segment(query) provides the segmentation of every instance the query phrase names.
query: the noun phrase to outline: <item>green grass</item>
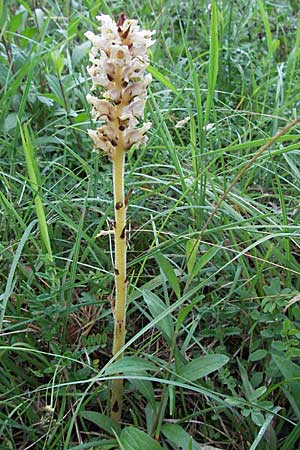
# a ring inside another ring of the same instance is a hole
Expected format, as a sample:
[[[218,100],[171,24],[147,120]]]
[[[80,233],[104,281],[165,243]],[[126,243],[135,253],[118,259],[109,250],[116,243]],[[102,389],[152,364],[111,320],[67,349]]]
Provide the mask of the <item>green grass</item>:
[[[299,262],[300,228],[300,138],[297,124],[272,141],[272,137],[298,116],[300,96],[300,28],[298,4],[291,0],[227,1],[157,0],[113,2],[81,0],[77,2],[23,0],[0,2],[0,429],[0,449],[82,450],[87,449],[201,450],[204,444],[223,450],[292,450],[300,448],[299,420],[300,416],[300,273]],[[91,114],[85,98],[90,85],[86,70],[89,49],[83,32],[96,28],[95,16],[101,12],[117,16],[123,10],[146,28],[156,29],[156,42],[151,51],[152,82],[145,115],[153,124],[146,147],[130,151],[126,165],[126,190],[131,192],[128,210],[129,241],[128,246],[128,328],[123,362],[111,357],[113,321],[110,302],[113,296],[112,231],[113,210],[111,164],[104,156],[93,153],[87,130],[91,125]],[[121,425],[110,420],[110,379],[125,377],[124,411]]]

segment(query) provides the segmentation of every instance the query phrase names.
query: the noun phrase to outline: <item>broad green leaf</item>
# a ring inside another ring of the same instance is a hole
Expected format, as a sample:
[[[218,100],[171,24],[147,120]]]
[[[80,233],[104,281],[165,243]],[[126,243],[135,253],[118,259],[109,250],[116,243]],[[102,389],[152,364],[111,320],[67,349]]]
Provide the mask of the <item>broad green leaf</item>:
[[[155,396],[154,392],[153,385],[150,381],[146,380],[138,379],[130,379],[130,383],[144,396],[151,405],[154,410],[155,406]]]
[[[108,3],[106,0],[97,0],[99,1],[94,1],[90,2],[89,12],[90,16],[90,17],[94,18],[99,12],[99,9],[101,5],[101,9],[102,13],[112,16],[113,16],[113,12]]]
[[[149,291],[143,291],[143,296],[146,303],[154,319],[166,310],[166,306],[159,297],[155,294]],[[170,315],[168,315],[156,324],[157,328],[161,331],[164,337],[171,340],[174,333],[174,328],[172,319]]]
[[[160,444],[144,432],[134,427],[128,427],[123,429],[120,439],[123,446],[125,450],[163,450]]]
[[[39,101],[49,107],[53,106],[54,102],[54,100],[50,98],[43,95],[38,95],[37,97]]]
[[[144,359],[135,357],[128,357],[126,356],[121,359],[113,363],[106,368],[105,373],[106,375],[113,374],[123,373],[124,374],[130,374],[138,372],[143,372],[147,370],[153,371],[157,371],[158,369],[156,365]]]
[[[225,355],[219,354],[213,354],[202,357],[197,358],[193,360],[184,366],[179,370],[179,375],[191,381],[194,381],[198,379],[206,376],[215,371],[220,369],[222,367],[229,361],[229,357]]]
[[[253,361],[258,361],[266,357],[268,353],[267,351],[263,349],[259,349],[250,354],[249,360],[255,362]]]
[[[178,279],[170,262],[161,254],[163,253],[158,252],[155,256],[156,259],[160,267],[164,273],[171,287],[174,291],[178,299],[179,297],[180,299],[180,288],[179,284]]]
[[[295,378],[300,379],[300,366],[294,363],[286,356],[284,354],[280,355],[276,354],[272,354],[272,359],[283,376],[283,377],[288,383],[290,390],[299,409],[300,407],[300,382],[293,379]]]
[[[259,388],[255,389],[253,393],[250,396],[248,400],[252,402],[254,402],[258,399],[265,393],[267,389],[266,386],[260,386]]]
[[[253,422],[258,426],[262,426],[265,420],[263,415],[260,411],[256,410],[253,411],[252,410],[250,415]]]
[[[191,275],[190,278],[194,278],[200,271],[203,267],[207,265],[210,260],[217,254],[220,249],[221,248],[216,247],[212,247],[202,255],[195,264]]]
[[[38,98],[40,101],[42,96],[43,100],[43,103],[45,103],[46,99],[48,99],[53,102],[55,102],[54,101],[58,103],[63,107],[64,107],[64,103],[63,102],[59,97],[54,94],[48,93],[50,94],[46,93],[41,96],[38,96]]]
[[[164,282],[164,278],[163,274],[160,274],[152,278],[147,282],[145,283],[138,289],[133,290],[129,297],[129,301],[133,301],[138,299],[138,298],[142,297],[143,293],[143,291],[153,291],[160,287],[163,283]]]
[[[23,20],[23,12],[20,13],[16,15],[11,15],[10,18],[9,31],[11,32],[15,32],[21,27]]]
[[[29,27],[25,29],[24,29],[21,34],[22,34],[21,43],[21,47],[24,48],[28,45],[29,41],[32,40],[37,32],[37,31],[36,27]]]
[[[92,411],[80,411],[80,416],[95,424],[101,429],[105,431],[114,436],[114,432],[115,432],[120,435],[121,429],[119,424],[118,424],[112,419],[100,413]]]
[[[4,0],[0,0],[0,28],[2,31],[3,33],[5,30],[5,28],[4,23],[6,26],[7,22],[6,23],[7,16],[6,11],[4,7]]]
[[[176,424],[164,424],[161,429],[164,436],[172,443],[179,447],[183,450],[201,450],[201,446],[180,426]]]
[[[53,51],[51,54],[52,59],[55,70],[58,76],[61,77],[62,72],[64,67],[64,55],[58,51]]]
[[[86,122],[89,120],[89,117],[87,113],[85,112],[81,113],[80,113],[75,116],[77,117],[74,117],[73,122],[77,124],[81,123]]]
[[[4,128],[3,126],[4,132],[7,132],[11,130],[12,129],[16,128],[17,124],[17,113],[13,112],[7,115],[4,121]]]

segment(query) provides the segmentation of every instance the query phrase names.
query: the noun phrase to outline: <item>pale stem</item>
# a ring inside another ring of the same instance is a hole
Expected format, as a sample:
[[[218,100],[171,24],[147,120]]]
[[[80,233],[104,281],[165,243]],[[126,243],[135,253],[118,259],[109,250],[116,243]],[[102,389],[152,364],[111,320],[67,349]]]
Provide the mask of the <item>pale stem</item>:
[[[125,342],[126,320],[126,288],[127,284],[126,275],[126,209],[124,191],[124,163],[125,153],[122,148],[121,141],[116,150],[115,156],[113,159],[113,173],[114,195],[115,221],[115,296],[114,319],[114,329],[113,356],[123,348]],[[111,415],[114,420],[119,421],[121,416],[122,402],[123,380],[112,380],[112,387]],[[119,359],[124,355],[120,354],[117,359]]]

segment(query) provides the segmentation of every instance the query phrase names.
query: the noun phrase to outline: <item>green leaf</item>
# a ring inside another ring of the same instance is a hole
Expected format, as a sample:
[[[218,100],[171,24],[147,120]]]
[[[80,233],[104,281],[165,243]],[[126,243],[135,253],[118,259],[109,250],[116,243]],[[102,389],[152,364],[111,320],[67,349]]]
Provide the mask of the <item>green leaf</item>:
[[[72,61],[74,66],[75,66],[80,63],[83,58],[87,55],[87,52],[90,47],[90,43],[91,42],[87,41],[81,44],[76,46],[73,51],[72,54]]]
[[[160,267],[164,273],[171,287],[174,291],[178,299],[180,298],[180,288],[178,280],[173,268],[171,264],[162,254],[162,253],[158,252],[155,256],[156,259]]]
[[[49,107],[53,106],[54,102],[54,100],[44,95],[38,95],[37,97],[39,101]]]
[[[5,24],[7,18],[6,11],[4,7],[4,1],[2,0],[0,0],[0,30],[1,28],[3,33],[5,29],[4,23],[6,26],[6,22]]]
[[[245,393],[245,395],[248,401],[254,394],[254,389],[250,382],[247,372],[245,368],[239,360],[238,359],[238,363],[241,377],[242,380]]]
[[[265,420],[263,415],[260,411],[254,410],[255,411],[251,411],[251,418],[256,425],[261,426],[262,426]]]
[[[272,359],[288,384],[296,404],[300,409],[300,382],[292,380],[295,378],[300,379],[300,366],[294,363],[283,354],[277,355],[279,354],[272,354]]]
[[[42,95],[37,96],[40,101],[42,101],[41,98],[43,99],[43,103],[47,102],[46,101],[46,99],[49,99],[52,103],[52,105],[54,101],[55,103],[56,102],[62,106],[63,107],[64,107],[64,103],[63,102],[59,97],[54,94],[48,93],[50,94],[46,93]],[[50,103],[49,105],[46,106],[50,106]]]
[[[116,440],[108,439],[110,440],[104,439],[92,439],[87,442],[77,445],[70,447],[68,447],[68,450],[95,450],[93,449],[109,450],[116,449],[117,444]]]
[[[137,372],[143,372],[147,370],[153,371],[157,371],[158,369],[156,365],[144,359],[135,357],[123,357],[123,358],[115,362],[108,366],[105,370],[105,374],[108,375],[121,373],[126,374],[133,374]]]
[[[132,427],[128,427],[122,430],[120,439],[123,446],[125,450],[163,450],[163,448],[159,445],[157,441],[156,441],[147,434],[145,432],[141,431],[136,428]]]
[[[293,449],[297,441],[300,437],[300,423],[297,423],[293,430],[290,433],[285,439],[285,440],[281,447],[281,450],[289,450]],[[254,450],[257,447],[254,447],[253,449]],[[252,450],[252,448],[250,449],[251,450]]]
[[[200,241],[196,239],[189,239],[186,244],[186,256],[187,262],[188,274],[191,275],[195,264],[199,245]]]
[[[62,54],[58,51],[53,51],[51,54],[52,59],[55,70],[58,76],[61,77],[62,72],[64,67],[64,55]]]
[[[151,405],[154,410],[155,408],[155,396],[154,392],[153,385],[150,381],[146,380],[138,379],[130,379],[130,382],[135,388],[137,390],[144,396]]]
[[[8,300],[13,291],[15,283],[15,273],[18,264],[21,257],[24,246],[26,242],[29,238],[31,234],[33,228],[36,223],[36,220],[33,220],[28,226],[25,231],[19,243],[12,261],[7,279],[4,293],[0,297],[0,331],[2,330],[2,326],[6,308]]]
[[[11,32],[15,32],[21,27],[23,20],[23,12],[20,13],[16,15],[11,15],[10,18],[9,31]]]
[[[193,360],[181,368],[179,372],[179,375],[191,381],[194,381],[198,379],[208,375],[213,372],[220,369],[222,367],[229,361],[229,357],[225,355],[219,354],[214,354],[212,355],[208,355],[203,357],[197,358]]]
[[[178,315],[176,323],[176,330],[179,331],[182,324],[185,318],[189,313],[195,306],[197,304],[206,297],[203,296],[205,295],[201,295],[196,298],[188,305],[182,309]]]
[[[171,443],[176,445],[184,450],[201,450],[200,444],[199,444],[180,426],[176,424],[164,424],[161,430],[164,435]]]
[[[92,411],[80,411],[80,416],[95,424],[101,429],[105,431],[114,436],[114,432],[118,434],[119,435],[121,431],[120,425],[118,424],[112,419],[100,413]]]
[[[28,45],[29,41],[32,40],[35,35],[37,31],[38,30],[34,27],[29,27],[22,31],[21,47],[24,48]]]
[[[260,12],[260,14],[264,24],[266,36],[267,45],[268,49],[268,54],[269,58],[272,58],[273,56],[273,48],[272,35],[270,25],[268,18],[268,16],[265,10],[262,0],[257,0]]]
[[[249,360],[253,362],[256,361],[258,361],[266,357],[268,353],[267,351],[263,349],[259,349],[250,354]]]
[[[154,319],[159,315],[166,310],[166,306],[159,297],[155,294],[149,291],[143,291],[143,296],[146,303]],[[156,326],[162,333],[165,338],[171,340],[173,336],[174,332],[174,328],[172,319],[170,315],[169,315],[157,322]]]
[[[16,128],[17,124],[17,114],[14,112],[8,114],[4,121],[4,128],[3,126],[4,132],[7,132],[15,128]]]
[[[210,44],[209,61],[208,84],[208,88],[206,105],[205,112],[205,125],[209,124],[209,118],[213,103],[214,90],[215,90],[218,72],[218,54],[219,50],[218,37],[218,13],[217,4],[216,0],[213,0],[212,3],[211,24],[210,31]]]
[[[178,94],[178,92],[176,88],[171,82],[168,78],[167,78],[160,72],[155,68],[154,67],[149,65],[147,68],[147,71],[155,78],[175,93]]]
[[[45,19],[45,14],[43,10],[39,8],[36,8],[34,13],[36,18],[39,29],[41,29],[44,23]]]
[[[77,33],[79,25],[80,25],[80,21],[79,17],[78,17],[71,19],[69,22],[67,31],[68,37],[70,37]]]
[[[34,193],[34,199],[36,214],[37,215],[42,242],[47,253],[48,254],[49,262],[53,262],[52,248],[49,236],[48,227],[43,202],[42,203],[40,174],[36,159],[34,145],[31,138],[27,124],[25,124],[23,130],[20,124],[20,130],[22,143],[25,155],[26,164],[30,182],[31,187]]]
[[[194,278],[200,271],[203,267],[207,265],[210,260],[217,254],[220,249],[220,248],[213,246],[215,247],[212,247],[202,255],[196,263],[194,267],[191,275],[190,278]]]
[[[80,124],[88,121],[89,119],[89,117],[87,113],[85,112],[81,113],[80,113],[76,115],[77,116],[73,118],[73,122],[77,124]]]

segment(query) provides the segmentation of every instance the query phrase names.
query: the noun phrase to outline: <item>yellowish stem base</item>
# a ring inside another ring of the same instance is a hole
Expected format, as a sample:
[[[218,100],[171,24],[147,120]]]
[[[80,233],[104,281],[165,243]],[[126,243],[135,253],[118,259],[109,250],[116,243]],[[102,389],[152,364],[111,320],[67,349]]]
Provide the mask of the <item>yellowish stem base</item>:
[[[114,313],[114,331],[113,354],[114,356],[121,350],[125,343],[126,323],[126,299],[127,291],[126,268],[126,209],[124,191],[124,159],[125,155],[122,148],[117,148],[113,163],[114,193],[115,219],[115,285],[116,291]],[[111,417],[118,422],[120,421],[122,408],[123,380],[112,380],[112,387],[111,412]],[[119,359],[123,356],[122,353],[116,358]]]

